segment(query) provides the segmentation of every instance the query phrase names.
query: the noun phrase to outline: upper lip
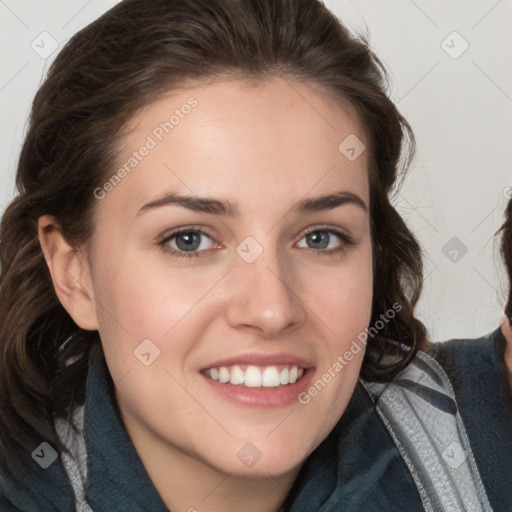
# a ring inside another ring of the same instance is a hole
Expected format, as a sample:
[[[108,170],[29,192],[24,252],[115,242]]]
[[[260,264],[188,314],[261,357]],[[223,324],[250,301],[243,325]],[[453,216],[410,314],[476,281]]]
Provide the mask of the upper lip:
[[[265,354],[259,354],[253,353],[251,354],[244,354],[216,361],[200,369],[204,370],[212,368],[227,367],[237,365],[270,366],[282,364],[296,365],[301,368],[307,369],[313,366],[308,360],[289,353]]]

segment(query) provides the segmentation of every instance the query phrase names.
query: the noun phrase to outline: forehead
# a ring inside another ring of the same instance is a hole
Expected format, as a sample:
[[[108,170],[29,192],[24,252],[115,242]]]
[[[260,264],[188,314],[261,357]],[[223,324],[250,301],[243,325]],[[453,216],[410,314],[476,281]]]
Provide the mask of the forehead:
[[[306,196],[310,190],[312,195],[349,187],[350,191],[367,198],[368,165],[367,136],[353,106],[318,85],[301,83],[282,77],[255,84],[233,80],[215,80],[209,84],[171,91],[137,113],[127,126],[127,133],[113,174],[123,174],[108,194],[109,201],[122,200],[127,208],[136,208],[157,195],[169,190],[200,196],[222,194],[242,202],[257,196],[261,202],[273,203],[280,198]]]

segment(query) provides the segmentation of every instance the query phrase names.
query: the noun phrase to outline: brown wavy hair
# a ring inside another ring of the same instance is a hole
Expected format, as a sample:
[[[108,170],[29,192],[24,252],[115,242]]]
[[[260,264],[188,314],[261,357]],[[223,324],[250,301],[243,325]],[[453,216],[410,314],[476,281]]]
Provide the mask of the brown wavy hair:
[[[512,200],[511,198],[505,211],[505,221],[500,229],[499,233],[501,233],[501,251],[506,270],[508,277],[508,283],[509,291],[507,301],[505,307],[505,313],[511,326],[512,326]]]
[[[46,214],[54,216],[70,245],[85,248],[94,230],[95,189],[112,174],[123,138],[123,128],[137,112],[169,90],[187,83],[201,84],[222,76],[246,80],[261,80],[276,77],[322,85],[327,94],[348,100],[356,109],[368,135],[370,155],[370,200],[374,261],[374,291],[371,324],[399,303],[400,310],[377,335],[370,337],[361,375],[368,379],[389,380],[410,361],[427,336],[424,326],[412,314],[422,286],[422,258],[418,243],[392,205],[390,195],[414,155],[414,137],[410,127],[389,97],[387,73],[363,36],[354,36],[319,0],[124,0],[72,37],[55,59],[33,102],[28,130],[21,150],[16,179],[18,194],[4,212],[0,230],[0,471],[7,472],[17,461],[30,459],[31,450],[44,439],[59,450],[65,450],[54,430],[54,417],[69,417],[73,407],[83,402],[85,382],[91,351],[101,347],[98,332],[83,330],[76,325],[57,298],[38,239],[37,218]],[[393,364],[383,363],[383,355],[399,356]],[[399,352],[390,340],[397,340],[409,349]]]

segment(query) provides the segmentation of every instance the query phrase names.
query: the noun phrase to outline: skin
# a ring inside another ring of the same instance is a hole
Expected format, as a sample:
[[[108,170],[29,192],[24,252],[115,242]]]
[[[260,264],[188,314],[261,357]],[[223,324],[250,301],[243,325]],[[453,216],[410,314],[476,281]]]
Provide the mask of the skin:
[[[321,212],[294,213],[291,206],[300,200],[346,191],[358,196],[364,205],[369,206],[368,151],[349,162],[337,147],[351,133],[366,143],[366,135],[352,107],[316,86],[274,78],[253,88],[228,80],[171,92],[133,117],[119,160],[123,163],[170,114],[194,96],[199,103],[124,179],[95,206],[95,234],[87,248],[73,248],[63,239],[54,218],[40,217],[40,241],[60,300],[80,327],[99,331],[107,363],[116,388],[116,400],[129,436],[158,492],[170,510],[222,511],[243,505],[245,511],[278,511],[307,456],[322,442],[342,415],[356,384],[365,350],[361,350],[307,406],[297,402],[276,408],[242,406],[220,397],[198,370],[220,359],[245,354],[291,353],[310,361],[315,383],[369,324],[372,298],[372,248],[368,210],[352,201]],[[229,200],[241,210],[239,218],[194,212],[176,204],[138,210],[168,192]],[[177,228],[190,225],[202,227],[211,238],[203,237],[200,257],[182,258],[165,251],[160,238]],[[353,238],[350,244],[330,233],[328,249],[341,249],[331,255],[311,244],[304,231],[317,226],[339,229]],[[248,235],[254,238],[264,251],[253,263],[247,263],[235,250]],[[161,355],[146,367],[133,354],[143,339],[151,339]],[[261,459],[250,468],[242,464],[236,453],[249,441],[261,452]]]
[[[510,391],[512,396],[512,329],[508,320],[506,318],[503,323],[501,328],[503,335],[506,339],[507,343],[505,351],[505,361],[508,371],[508,379]]]

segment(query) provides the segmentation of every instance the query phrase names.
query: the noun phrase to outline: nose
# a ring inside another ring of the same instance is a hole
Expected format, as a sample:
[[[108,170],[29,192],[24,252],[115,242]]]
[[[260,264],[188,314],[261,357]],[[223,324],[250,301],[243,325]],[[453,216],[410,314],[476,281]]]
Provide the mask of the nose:
[[[305,305],[302,299],[298,280],[293,277],[293,273],[289,267],[286,273],[284,267],[275,253],[271,254],[267,249],[255,262],[249,263],[238,257],[233,273],[230,273],[230,286],[232,290],[226,312],[227,321],[233,328],[256,332],[261,337],[267,339],[274,339],[284,332],[296,329],[303,324],[306,317]]]

